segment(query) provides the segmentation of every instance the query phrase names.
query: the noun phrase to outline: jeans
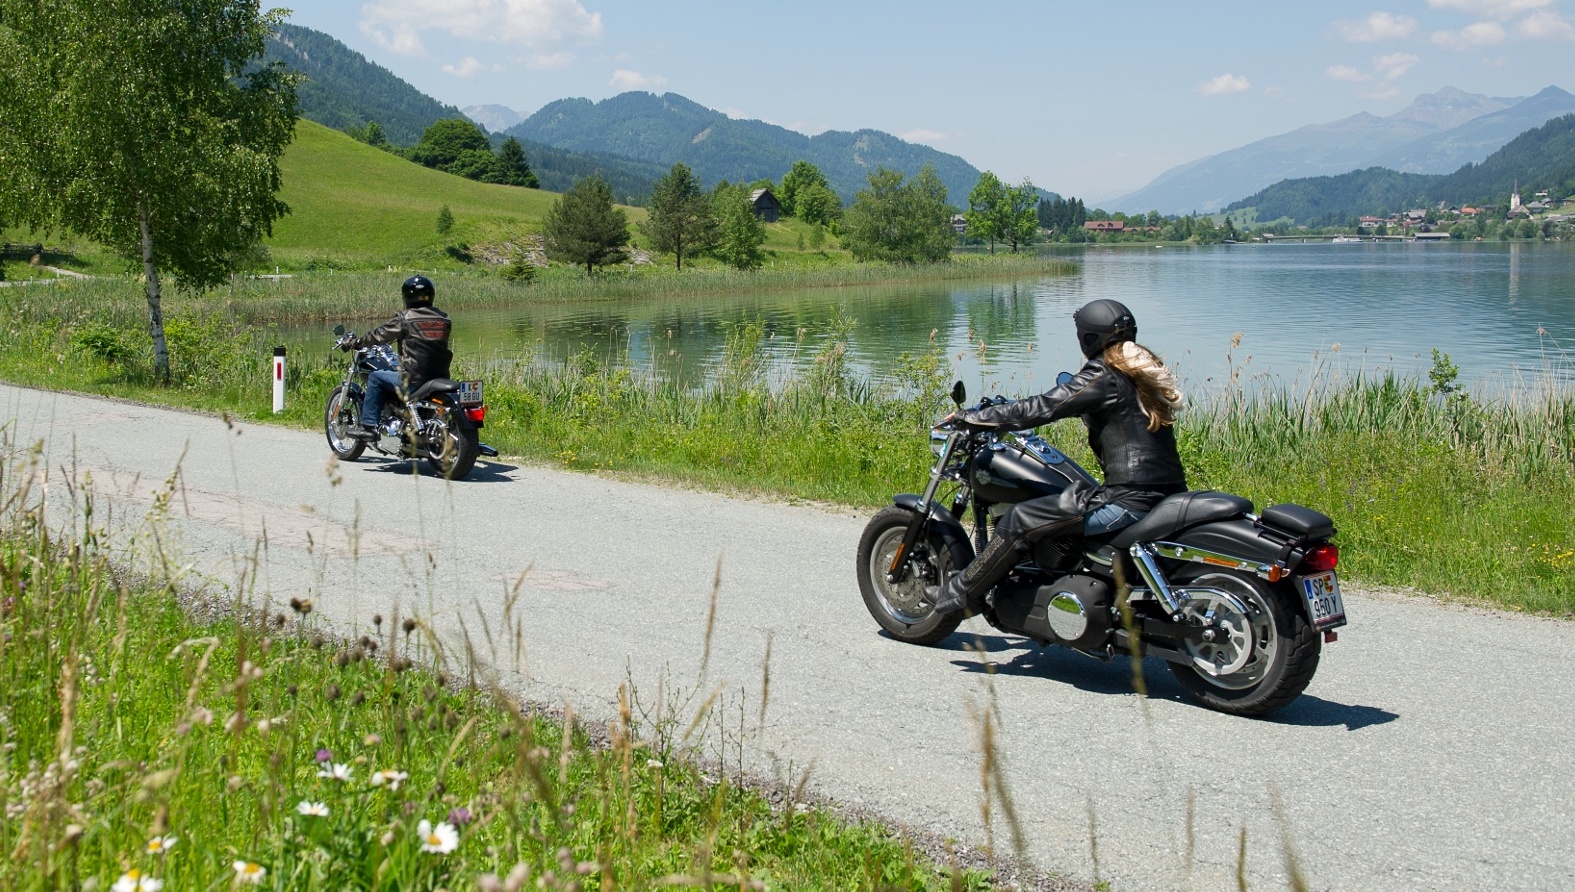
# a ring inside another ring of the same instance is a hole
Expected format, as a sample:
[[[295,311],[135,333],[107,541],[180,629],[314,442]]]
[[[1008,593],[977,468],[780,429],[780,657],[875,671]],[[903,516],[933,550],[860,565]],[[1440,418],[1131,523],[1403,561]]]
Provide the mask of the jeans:
[[[368,378],[361,410],[361,422],[364,427],[376,428],[380,420],[384,403],[389,394],[400,394],[402,387],[399,372],[388,370],[379,370],[371,373]]]
[[[1130,526],[1140,520],[1143,516],[1117,504],[1107,504],[1085,515],[1083,522],[1083,531],[1085,536],[1093,536]]]

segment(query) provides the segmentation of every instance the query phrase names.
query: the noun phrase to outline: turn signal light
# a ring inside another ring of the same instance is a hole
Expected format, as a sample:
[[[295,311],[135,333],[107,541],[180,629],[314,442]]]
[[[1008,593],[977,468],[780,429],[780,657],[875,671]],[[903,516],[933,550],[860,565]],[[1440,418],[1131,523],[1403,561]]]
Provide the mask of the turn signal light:
[[[1303,557],[1302,566],[1308,570],[1315,572],[1333,571],[1336,567],[1338,562],[1338,547],[1332,544],[1325,543],[1308,550]]]
[[[485,421],[486,408],[483,404],[482,406],[468,407],[464,410],[467,418],[471,421],[477,423],[481,423]]]

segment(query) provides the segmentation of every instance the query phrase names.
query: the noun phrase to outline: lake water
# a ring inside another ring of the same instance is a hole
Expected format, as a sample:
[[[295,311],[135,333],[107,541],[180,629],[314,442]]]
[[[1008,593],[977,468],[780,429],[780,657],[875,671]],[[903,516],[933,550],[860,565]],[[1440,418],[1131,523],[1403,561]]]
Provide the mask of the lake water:
[[[1426,376],[1433,347],[1451,354],[1465,384],[1480,392],[1497,392],[1551,368],[1566,387],[1575,373],[1575,245],[1528,243],[1309,243],[1078,250],[1064,254],[1079,265],[1078,273],[994,284],[940,284],[526,307],[456,314],[455,352],[482,359],[507,358],[550,363],[581,352],[693,383],[721,360],[728,333],[747,320],[764,325],[772,374],[781,375],[806,367],[840,318],[852,322],[848,354],[857,372],[877,379],[890,373],[898,356],[938,342],[971,392],[1044,390],[1059,371],[1080,365],[1070,314],[1089,299],[1114,298],[1130,306],[1139,320],[1139,339],[1167,359],[1193,391],[1215,388],[1237,367],[1247,378],[1291,385],[1318,369],[1389,370]],[[323,340],[316,330],[288,333],[303,346]]]

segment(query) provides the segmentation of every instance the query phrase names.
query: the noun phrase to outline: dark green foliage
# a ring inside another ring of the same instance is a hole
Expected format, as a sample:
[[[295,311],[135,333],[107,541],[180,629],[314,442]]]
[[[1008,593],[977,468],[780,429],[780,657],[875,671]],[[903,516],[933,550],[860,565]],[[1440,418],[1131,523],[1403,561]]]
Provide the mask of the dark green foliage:
[[[479,126],[465,118],[445,118],[434,122],[423,131],[420,141],[407,152],[409,159],[425,166],[441,170],[448,170],[467,152],[482,152],[491,157],[491,145],[485,133]]]
[[[830,131],[811,137],[757,120],[735,120],[674,93],[659,96],[644,92],[629,92],[595,103],[585,99],[563,99],[549,104],[507,132],[572,151],[610,153],[665,167],[682,160],[704,181],[748,182],[788,174],[796,161],[807,161],[821,171],[833,192],[849,197],[861,187],[868,171],[878,165],[912,174],[928,163],[950,190],[964,195],[980,173],[963,159],[874,130]]]
[[[280,185],[278,159],[293,135],[296,109],[294,78],[280,67],[255,65],[280,14],[260,14],[256,3],[243,0],[62,0],[44,6],[19,0],[0,0],[0,18],[5,24],[0,63],[0,121],[50,121],[49,126],[3,128],[12,132],[0,151],[26,192],[0,187],[0,202],[40,229],[58,226],[88,237],[141,267],[146,285],[155,374],[168,383],[170,370],[161,306],[160,273],[173,274],[181,285],[201,289],[226,281],[235,258],[270,234],[273,222],[289,210],[275,197]]]
[[[445,204],[441,206],[436,223],[436,231],[441,234],[449,232],[452,228],[455,222],[454,217],[448,205]]]
[[[750,200],[752,189],[748,186],[722,183],[711,198],[716,219],[713,253],[724,262],[737,269],[746,270],[756,269],[762,264],[764,257],[761,247],[765,239],[764,225],[756,215]]]
[[[543,225],[543,235],[547,257],[576,265],[584,265],[589,276],[596,266],[620,263],[628,258],[624,248],[628,244],[629,234],[626,214],[613,206],[612,194],[607,182],[593,175],[582,180],[560,197],[549,211]]]
[[[879,260],[904,263],[939,262],[948,259],[956,238],[950,222],[953,210],[947,203],[947,191],[932,168],[927,166],[906,183],[901,172],[880,168],[868,175],[869,187],[859,192],[846,214],[842,231],[842,241],[858,261]]]
[[[654,249],[662,253],[672,253],[675,258],[675,268],[681,269],[684,254],[702,250],[713,241],[718,215],[713,209],[711,198],[701,190],[699,182],[687,166],[680,162],[674,164],[667,174],[655,184],[649,204],[649,217],[641,226],[642,232],[649,238]]]
[[[1259,220],[1290,218],[1302,225],[1338,225],[1365,214],[1383,215],[1442,202],[1458,205],[1499,203],[1519,184],[1567,194],[1575,190],[1575,115],[1566,115],[1524,133],[1475,166],[1469,164],[1448,175],[1403,174],[1380,167],[1335,176],[1285,180],[1227,207],[1227,211],[1255,208]]]
[[[333,128],[355,134],[358,128],[367,128],[371,122],[378,122],[387,139],[401,146],[416,143],[424,129],[438,119],[460,117],[459,109],[441,104],[326,33],[290,24],[280,24],[266,44],[265,62],[281,62],[306,77],[298,89],[301,116]]]
[[[1083,200],[1075,198],[1058,198],[1040,201],[1037,210],[1038,221],[1040,226],[1051,231],[1051,239],[1058,241],[1082,241],[1084,231],[1083,227],[1088,218]]]
[[[539,180],[528,164],[524,150],[518,139],[512,136],[507,138],[499,148],[497,158],[503,184],[531,188],[540,188]]]

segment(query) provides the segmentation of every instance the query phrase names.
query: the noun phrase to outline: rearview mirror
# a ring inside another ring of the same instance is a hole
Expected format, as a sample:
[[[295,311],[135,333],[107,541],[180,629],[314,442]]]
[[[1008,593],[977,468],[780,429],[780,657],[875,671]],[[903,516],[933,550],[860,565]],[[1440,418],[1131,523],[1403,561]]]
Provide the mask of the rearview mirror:
[[[1058,374],[1056,380],[1057,386],[1064,386],[1071,382],[1074,376],[1071,373],[1063,371]]]
[[[966,389],[962,380],[957,380],[951,391],[951,399],[960,409],[966,400]]]
[[[342,324],[338,324],[333,328],[333,333],[337,336],[343,336],[346,332],[346,327]]]

